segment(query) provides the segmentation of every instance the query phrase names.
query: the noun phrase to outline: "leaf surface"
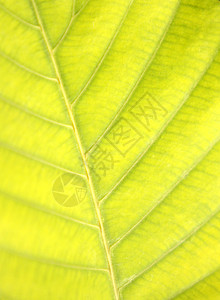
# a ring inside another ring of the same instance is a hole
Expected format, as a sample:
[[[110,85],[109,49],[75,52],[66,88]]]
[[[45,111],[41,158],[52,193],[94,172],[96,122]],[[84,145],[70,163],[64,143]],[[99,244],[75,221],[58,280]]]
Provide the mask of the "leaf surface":
[[[175,299],[220,299],[220,178],[219,131],[220,112],[219,97],[220,43],[219,0],[170,0],[166,1],[120,0],[113,2],[109,0],[53,0],[0,0],[0,162],[1,166],[0,181],[0,299],[7,299]]]

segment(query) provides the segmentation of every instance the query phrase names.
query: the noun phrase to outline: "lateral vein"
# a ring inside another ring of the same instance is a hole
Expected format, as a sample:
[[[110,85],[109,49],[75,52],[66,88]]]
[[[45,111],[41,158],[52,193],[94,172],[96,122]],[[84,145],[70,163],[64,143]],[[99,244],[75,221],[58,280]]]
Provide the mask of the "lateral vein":
[[[4,57],[4,58],[17,66],[22,69],[29,73],[33,74],[37,76],[45,79],[48,80],[57,82],[57,79],[52,77],[47,76],[31,69],[22,64],[10,57],[4,53],[0,51],[0,56]]]
[[[102,271],[106,272],[108,270],[106,269],[98,268],[81,266],[75,265],[67,264],[49,259],[45,258],[36,257],[28,254],[26,253],[21,253],[14,250],[8,248],[3,245],[0,245],[0,250],[1,250],[12,255],[14,255],[25,258],[26,259],[38,262],[39,263],[47,264],[69,269],[83,270],[90,271]]]
[[[9,198],[13,201],[27,207],[31,208],[31,209],[39,211],[62,219],[68,221],[79,224],[81,225],[90,227],[95,229],[99,229],[99,227],[97,225],[85,222],[78,219],[74,219],[74,218],[67,216],[69,215],[64,215],[55,211],[51,210],[48,209],[42,206],[35,204],[34,203],[22,198],[15,197],[15,196],[6,192],[2,190],[0,190],[0,194],[4,195],[4,196]]]
[[[144,67],[134,85],[129,94],[121,106],[116,113],[114,117],[103,132],[93,144],[86,152],[87,156],[94,148],[103,138],[106,134],[113,126],[115,121],[123,110],[137,89],[142,79],[151,65],[159,50],[163,42],[176,15],[178,8],[180,4],[180,0],[179,1],[176,8],[170,21],[166,27],[153,53],[150,58],[146,63]]]
[[[198,160],[194,162],[190,168],[182,174],[178,180],[172,185],[170,189],[168,189],[166,193],[158,200],[155,203],[147,213],[136,223],[125,233],[117,240],[114,244],[110,245],[111,250],[120,244],[121,241],[133,232],[146,218],[171,194],[179,185],[182,181],[186,179],[190,174],[203,160],[215,146],[219,141],[219,138],[207,148],[203,155],[200,156]]]
[[[90,0],[87,0],[83,6],[81,8],[75,15],[74,12],[74,11],[68,24],[60,39],[58,41],[52,50],[55,53],[64,40],[73,22],[81,13],[87,5]]]
[[[72,130],[72,126],[67,124],[61,123],[55,120],[51,119],[48,118],[34,112],[30,110],[29,109],[17,104],[12,101],[7,99],[0,95],[0,101],[1,101],[23,112],[27,114],[35,117],[42,120],[55,125],[67,128],[71,128]]]
[[[17,15],[15,14],[11,11],[1,4],[0,3],[0,7],[1,9],[12,17],[16,19],[20,22],[34,29],[35,29],[39,30],[40,28],[40,27],[29,22],[23,19]]]
[[[119,24],[119,25],[116,30],[105,51],[94,70],[89,79],[84,86],[78,95],[72,102],[72,106],[75,105],[75,104],[84,93],[96,75],[105,59],[105,58],[109,52],[117,36],[125,21],[131,7],[134,1],[135,0],[131,0],[128,6],[124,15]]]
[[[123,290],[123,289],[141,276],[147,272],[149,272],[152,268],[166,257],[176,250],[179,247],[189,240],[191,237],[195,236],[198,231],[200,230],[207,224],[215,217],[219,214],[220,210],[220,207],[218,207],[212,214],[197,226],[188,234],[175,245],[172,247],[157,259],[151,264],[138,273],[134,275],[119,287],[119,290]]]
[[[54,164],[47,161],[31,154],[25,152],[19,149],[16,149],[12,146],[7,144],[0,141],[0,147],[4,148],[19,155],[29,159],[37,162],[48,166],[54,168],[61,170],[61,171],[69,173],[83,177],[86,175],[78,173]]]
[[[167,120],[162,127],[154,137],[146,148],[137,158],[134,162],[127,170],[122,176],[116,184],[112,187],[110,191],[103,196],[99,201],[99,203],[103,203],[114,191],[129,174],[141,160],[145,155],[159,139],[165,130],[173,120],[178,113],[187,101],[193,92],[207,72],[211,66],[214,60],[218,53],[219,47],[218,47],[215,52],[215,53],[212,58],[209,62],[199,78],[198,78],[192,86],[192,87],[180,103]]]
[[[216,273],[220,270],[219,266],[218,268],[213,271],[209,272],[209,273],[202,277],[198,280],[197,280],[185,288],[180,291],[170,298],[168,299],[171,300],[172,300],[176,298],[187,291],[194,287],[196,285],[205,280],[209,277],[210,277]]]

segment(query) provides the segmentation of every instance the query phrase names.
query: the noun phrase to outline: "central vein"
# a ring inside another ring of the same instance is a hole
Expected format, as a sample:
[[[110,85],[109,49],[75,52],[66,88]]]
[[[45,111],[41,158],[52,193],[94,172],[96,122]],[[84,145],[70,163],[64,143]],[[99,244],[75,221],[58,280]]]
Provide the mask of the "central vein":
[[[76,139],[83,163],[85,170],[87,179],[95,209],[99,225],[102,240],[106,254],[108,265],[109,274],[111,279],[114,291],[115,299],[118,300],[119,298],[119,293],[117,287],[112,263],[111,258],[110,251],[107,240],[101,215],[98,199],[97,199],[94,188],[86,158],[82,145],[73,114],[71,108],[71,106],[68,100],[67,94],[65,90],[59,70],[55,59],[53,51],[49,42],[42,22],[35,0],[32,0],[33,7],[42,33],[42,35],[48,50],[57,78],[57,82],[62,93],[65,103],[71,122],[72,126]]]

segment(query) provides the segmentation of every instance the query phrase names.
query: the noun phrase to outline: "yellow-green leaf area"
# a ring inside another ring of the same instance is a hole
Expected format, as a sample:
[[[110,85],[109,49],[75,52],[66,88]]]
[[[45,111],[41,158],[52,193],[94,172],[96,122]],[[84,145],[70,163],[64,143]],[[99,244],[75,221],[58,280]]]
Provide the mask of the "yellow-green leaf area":
[[[101,0],[0,0],[0,244],[0,299],[27,300],[76,300],[119,300],[142,299],[163,300],[174,299],[211,300],[220,299],[220,121],[220,50],[220,5],[218,0],[154,0]]]

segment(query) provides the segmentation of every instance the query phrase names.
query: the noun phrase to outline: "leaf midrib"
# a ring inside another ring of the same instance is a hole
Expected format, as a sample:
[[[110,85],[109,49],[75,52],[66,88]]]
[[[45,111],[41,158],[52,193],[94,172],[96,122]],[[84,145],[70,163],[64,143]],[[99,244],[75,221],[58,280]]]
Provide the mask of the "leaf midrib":
[[[78,146],[85,169],[88,183],[94,204],[96,212],[97,217],[99,222],[99,226],[103,244],[105,249],[109,267],[109,271],[113,286],[115,293],[115,299],[119,299],[117,288],[115,282],[112,264],[106,237],[105,236],[104,226],[103,225],[99,206],[98,201],[95,194],[94,189],[86,159],[84,152],[78,132],[73,114],[67,96],[64,85],[63,86],[62,80],[54,55],[53,51],[50,45],[45,31],[36,5],[34,0],[32,1],[38,21],[42,32],[43,37],[45,42],[51,59],[55,70],[56,76],[57,74],[58,85],[62,93],[70,119],[72,124],[72,128],[75,135]],[[196,89],[194,85],[192,90]]]
[[[108,269],[112,284],[114,292],[115,300],[119,300],[119,293],[117,288],[116,281],[114,273],[113,266],[106,236],[102,219],[98,200],[96,197],[94,188],[92,180],[90,175],[90,171],[86,159],[79,134],[77,128],[76,124],[67,95],[60,73],[58,67],[56,60],[54,56],[52,48],[50,44],[39,13],[35,0],[31,0],[33,7],[42,35],[44,41],[54,68],[55,73],[57,77],[59,87],[63,96],[66,107],[72,126],[73,131],[76,139],[77,144],[81,157],[85,170],[88,184],[92,198],[96,214],[98,221],[100,233],[105,252],[107,260],[108,265]]]

